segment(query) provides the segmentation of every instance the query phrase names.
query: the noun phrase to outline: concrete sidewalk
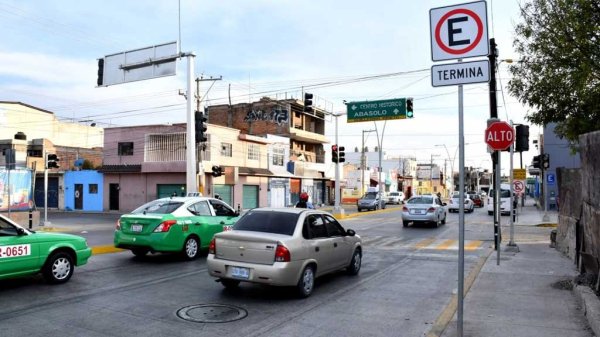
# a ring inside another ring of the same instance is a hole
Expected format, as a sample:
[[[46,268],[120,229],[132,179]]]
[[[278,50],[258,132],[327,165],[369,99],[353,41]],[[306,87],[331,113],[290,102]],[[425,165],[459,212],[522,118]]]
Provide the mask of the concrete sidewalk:
[[[471,284],[465,281],[465,296],[463,309],[463,336],[476,337],[538,336],[551,337],[589,337],[595,335],[589,325],[596,327],[600,321],[599,315],[600,301],[593,295],[591,303],[582,304],[573,288],[573,281],[578,272],[572,261],[550,246],[550,233],[553,228],[543,225],[551,222],[556,223],[557,212],[547,212],[551,220],[543,221],[544,211],[536,208],[531,200],[521,211],[519,220],[515,227],[517,249],[505,246],[508,241],[507,229],[508,221],[503,219],[503,241],[499,266],[495,250],[488,256],[479,273]],[[433,329],[428,336],[436,336],[453,337],[458,335],[457,326],[456,312],[441,334],[437,333]]]

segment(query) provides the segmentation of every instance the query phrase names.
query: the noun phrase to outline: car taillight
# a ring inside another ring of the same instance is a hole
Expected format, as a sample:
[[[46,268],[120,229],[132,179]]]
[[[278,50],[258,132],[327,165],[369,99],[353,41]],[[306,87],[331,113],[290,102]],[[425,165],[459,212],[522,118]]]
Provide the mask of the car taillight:
[[[155,232],[168,232],[171,227],[177,223],[177,221],[175,220],[167,220],[158,225],[154,231]]]
[[[403,206],[402,211],[405,212],[409,212],[409,209],[407,207]]]
[[[430,207],[427,211],[429,213],[431,213],[435,211],[435,208],[434,207]]]
[[[118,219],[116,223],[116,228],[114,229],[119,230],[121,229],[120,219]]]
[[[214,237],[210,242],[209,244],[208,253],[211,254],[215,254],[216,250],[216,241]]]
[[[276,248],[275,255],[275,262],[289,262],[291,261],[291,257],[290,252],[285,246],[279,244]]]

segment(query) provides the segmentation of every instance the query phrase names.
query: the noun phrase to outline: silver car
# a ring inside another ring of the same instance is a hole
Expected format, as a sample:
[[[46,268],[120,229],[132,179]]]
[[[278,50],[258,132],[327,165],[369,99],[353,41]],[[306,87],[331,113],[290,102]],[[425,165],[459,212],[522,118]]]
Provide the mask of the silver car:
[[[272,208],[257,208],[247,212],[234,225],[233,230],[216,234],[210,244],[207,260],[208,271],[210,275],[217,278],[227,289],[237,287],[242,281],[280,286],[295,286],[300,297],[308,297],[313,291],[315,278],[344,268],[351,275],[357,275],[361,267],[362,253],[361,238],[351,229],[345,230],[331,214],[319,210],[291,208],[280,209]]]
[[[436,195],[421,195],[412,197],[404,204],[402,211],[402,223],[403,227],[407,227],[411,221],[413,224],[422,223],[433,223],[437,227],[446,223],[446,211],[444,207],[446,204],[441,202],[441,200]]]

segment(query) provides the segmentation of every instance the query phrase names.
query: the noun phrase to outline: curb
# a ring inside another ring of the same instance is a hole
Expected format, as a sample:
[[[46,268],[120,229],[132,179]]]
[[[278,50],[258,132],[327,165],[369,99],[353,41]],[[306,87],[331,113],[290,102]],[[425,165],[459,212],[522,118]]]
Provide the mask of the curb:
[[[435,321],[426,336],[429,337],[440,337],[451,321],[457,310],[458,302],[458,294],[454,294],[449,303]],[[464,280],[464,298],[465,298],[478,275],[490,256],[494,250],[490,247],[484,255],[480,257],[477,263]]]
[[[600,300],[592,290],[585,286],[577,285],[574,287],[574,291],[582,307],[584,314],[587,319],[589,325],[596,336],[600,336]]]
[[[96,255],[105,254],[115,253],[124,251],[124,249],[117,248],[112,245],[101,245],[97,246],[92,246],[92,255]]]

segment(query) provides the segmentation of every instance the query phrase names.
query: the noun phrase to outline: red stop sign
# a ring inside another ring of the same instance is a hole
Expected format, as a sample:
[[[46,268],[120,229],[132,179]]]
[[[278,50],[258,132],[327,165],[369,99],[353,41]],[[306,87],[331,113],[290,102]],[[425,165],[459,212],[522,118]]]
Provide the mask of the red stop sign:
[[[490,124],[485,131],[485,142],[489,145],[492,150],[498,151],[507,149],[514,141],[515,137],[515,133],[513,128],[508,123],[504,122],[495,122]]]

